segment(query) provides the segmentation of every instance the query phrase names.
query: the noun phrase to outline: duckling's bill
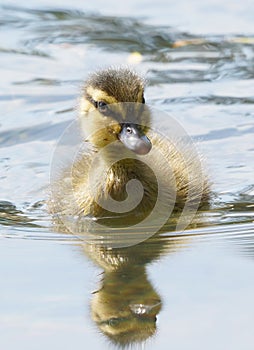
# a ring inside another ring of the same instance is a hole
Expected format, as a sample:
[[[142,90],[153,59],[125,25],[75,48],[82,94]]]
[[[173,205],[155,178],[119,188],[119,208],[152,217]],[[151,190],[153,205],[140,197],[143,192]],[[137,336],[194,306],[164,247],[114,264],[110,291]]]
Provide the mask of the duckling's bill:
[[[124,123],[123,122],[121,131],[118,136],[119,140],[125,145],[125,147],[129,149],[135,153],[140,155],[144,155],[148,154],[152,147],[151,141],[150,141],[148,137],[140,131],[137,124],[129,123]]]

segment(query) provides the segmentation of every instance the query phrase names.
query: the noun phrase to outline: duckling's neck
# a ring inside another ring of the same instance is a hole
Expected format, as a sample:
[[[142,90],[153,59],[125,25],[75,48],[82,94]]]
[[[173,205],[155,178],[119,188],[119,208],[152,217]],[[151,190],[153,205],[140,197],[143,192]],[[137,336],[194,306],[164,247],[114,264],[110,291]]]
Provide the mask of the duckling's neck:
[[[98,160],[99,160],[98,165],[102,171],[100,176],[102,180],[103,192],[106,196],[111,196],[115,199],[120,200],[124,200],[126,196],[126,184],[132,179],[137,179],[141,178],[146,175],[144,173],[140,168],[140,162],[137,155],[128,149],[120,143],[117,142],[107,146],[97,152]]]
[[[126,170],[130,170],[131,168],[135,166],[135,162],[137,159],[137,155],[133,152],[125,147],[121,142],[116,142],[114,143],[109,145],[97,151],[101,160],[103,163],[107,168],[107,169],[111,168],[116,170],[119,166],[119,164],[121,164],[121,168],[126,167]]]

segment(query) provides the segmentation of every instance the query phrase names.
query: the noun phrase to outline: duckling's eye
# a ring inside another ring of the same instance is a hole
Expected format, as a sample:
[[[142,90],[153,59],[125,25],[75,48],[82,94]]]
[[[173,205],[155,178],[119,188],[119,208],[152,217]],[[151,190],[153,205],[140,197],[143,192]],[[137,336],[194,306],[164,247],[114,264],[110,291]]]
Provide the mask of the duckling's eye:
[[[133,131],[131,127],[127,126],[126,128],[126,132],[129,134],[132,134]]]
[[[108,325],[109,325],[113,327],[117,326],[117,324],[118,326],[121,320],[120,318],[112,318],[108,320]]]
[[[99,101],[97,104],[97,106],[99,110],[101,113],[105,113],[108,109],[107,103],[106,103],[103,101]]]

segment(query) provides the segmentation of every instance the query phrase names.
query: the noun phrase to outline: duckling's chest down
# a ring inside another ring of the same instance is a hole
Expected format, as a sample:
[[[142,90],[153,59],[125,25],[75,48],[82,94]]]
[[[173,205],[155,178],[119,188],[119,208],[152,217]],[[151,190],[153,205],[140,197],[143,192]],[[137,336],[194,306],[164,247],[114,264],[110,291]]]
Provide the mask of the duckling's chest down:
[[[132,222],[132,219],[146,217],[154,208],[160,200],[164,209],[170,213],[173,209],[178,211],[183,209],[187,200],[189,206],[199,207],[209,201],[210,192],[208,180],[197,170],[199,161],[192,157],[184,159],[173,149],[168,147],[165,158],[159,156],[152,150],[147,156],[136,156],[131,152],[123,153],[122,149],[115,154],[120,155],[113,158],[98,151],[87,154],[74,163],[71,172],[70,179],[67,186],[61,182],[58,201],[59,208],[53,210],[68,215],[89,216],[100,218],[114,218],[118,217],[120,221],[126,218],[125,222]]]
[[[158,186],[155,175],[149,167],[138,159],[126,158],[116,162],[111,165],[102,160],[97,162],[96,167],[94,163],[89,165],[85,178],[83,176],[83,181],[78,180],[74,186],[74,191],[76,194],[76,198],[78,205],[82,210],[83,215],[92,215],[96,217],[113,217],[117,216],[121,217],[132,216],[142,216],[154,207],[157,198]],[[73,179],[77,179],[76,175]]]

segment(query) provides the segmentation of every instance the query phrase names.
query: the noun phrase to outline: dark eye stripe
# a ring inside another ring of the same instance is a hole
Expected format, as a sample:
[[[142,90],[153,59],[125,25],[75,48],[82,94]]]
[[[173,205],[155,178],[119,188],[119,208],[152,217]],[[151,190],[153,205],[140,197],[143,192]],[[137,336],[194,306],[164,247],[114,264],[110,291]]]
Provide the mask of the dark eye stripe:
[[[106,116],[110,117],[114,119],[118,122],[120,123],[124,121],[126,117],[121,114],[121,112],[118,112],[114,111],[114,108],[110,109],[110,104],[106,104],[107,108],[107,109],[104,110],[106,111],[100,110],[99,105],[102,101],[95,101],[92,97],[91,95],[86,92],[85,91],[85,96],[84,96],[94,107],[100,111],[100,113]],[[142,104],[140,105],[139,106],[138,110],[135,111],[136,118],[141,121],[142,121],[142,115],[144,111],[145,105],[144,107],[145,101],[145,99],[143,95],[142,97]],[[128,120],[128,116],[127,114],[127,118]]]
[[[109,109],[105,110],[105,113],[104,113],[101,111],[102,114],[107,115],[115,119],[120,121],[122,118],[122,117],[121,113],[117,113]],[[85,97],[88,101],[92,103],[97,110],[98,108],[98,101],[95,101],[86,91]]]
[[[85,97],[87,100],[93,104],[96,109],[98,106],[98,102],[93,99],[91,95],[89,95],[86,91]]]

